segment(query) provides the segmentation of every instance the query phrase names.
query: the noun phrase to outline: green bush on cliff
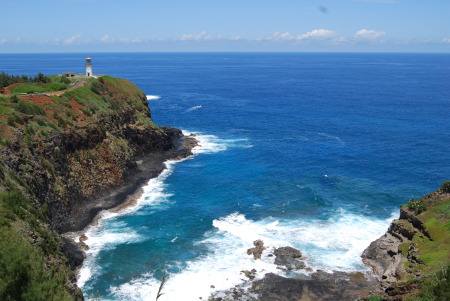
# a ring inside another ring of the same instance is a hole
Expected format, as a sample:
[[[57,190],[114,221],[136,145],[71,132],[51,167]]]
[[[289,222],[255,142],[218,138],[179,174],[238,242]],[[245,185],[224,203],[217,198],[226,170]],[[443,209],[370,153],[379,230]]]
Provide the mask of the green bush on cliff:
[[[441,184],[441,191],[445,193],[450,193],[450,181],[447,181]]]
[[[50,230],[44,229],[39,221],[43,219],[42,213],[33,208],[28,200],[20,193],[16,191],[0,192],[0,300],[72,300],[65,286],[66,277],[71,271],[66,267],[60,264],[51,264],[46,266],[46,256],[50,255],[54,258],[60,256],[55,238]],[[33,236],[38,238],[33,244],[29,243]]]
[[[64,288],[64,279],[65,275],[64,271],[60,271],[55,267],[48,269],[45,268],[43,254],[12,229],[3,225],[0,229],[0,235],[2,238],[0,241],[0,299],[5,301],[14,300],[72,300]]]
[[[415,212],[417,214],[419,214],[426,211],[427,210],[427,206],[423,199],[414,200],[416,199],[411,199],[408,205],[408,209],[409,208]]]
[[[445,301],[450,300],[450,266],[447,267],[435,273],[430,277],[421,283],[420,286],[421,289],[416,299],[413,300],[426,301],[430,300],[439,301]]]
[[[15,106],[15,109],[20,112],[24,114],[31,115],[46,115],[44,109],[30,102],[23,101],[19,101]]]

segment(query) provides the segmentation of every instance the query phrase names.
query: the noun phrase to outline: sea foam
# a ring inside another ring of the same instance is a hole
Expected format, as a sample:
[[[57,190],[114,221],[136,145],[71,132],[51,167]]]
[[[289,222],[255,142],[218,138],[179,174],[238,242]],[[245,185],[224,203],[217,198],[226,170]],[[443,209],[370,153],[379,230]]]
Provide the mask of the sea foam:
[[[100,213],[97,223],[89,226],[85,231],[85,235],[89,238],[84,242],[90,247],[86,254],[86,258],[79,272],[77,283],[79,287],[83,288],[89,280],[95,277],[96,273],[100,272],[100,268],[97,263],[96,259],[98,254],[101,250],[106,250],[125,243],[137,242],[144,239],[135,230],[130,228],[125,223],[118,220],[118,217],[129,214],[139,214],[139,210],[145,206],[150,206],[158,210],[163,210],[165,205],[170,205],[170,198],[171,194],[165,191],[165,180],[173,173],[174,164],[184,160],[169,160],[164,163],[166,167],[158,177],[150,179],[146,185],[142,187],[142,194],[134,204],[123,209],[118,212],[114,210],[105,210]],[[213,153],[225,150],[228,148],[217,136],[194,133],[200,144],[193,149],[194,156],[201,153]],[[184,131],[185,136],[192,133]],[[75,241],[79,238],[74,237]]]
[[[338,270],[345,271],[368,270],[359,257],[364,249],[375,239],[384,233],[394,216],[388,219],[379,219],[351,213],[340,208],[327,220],[302,219],[296,220],[271,217],[253,220],[238,212],[227,215],[212,221],[211,230],[205,233],[204,237],[193,243],[206,250],[204,254],[184,264],[170,267],[169,279],[164,288],[164,294],[161,300],[193,300],[206,299],[215,291],[228,289],[241,284],[248,280],[240,271],[256,269],[258,279],[270,272],[286,276],[287,271],[274,265],[274,257],[267,256],[275,247],[291,246],[299,249],[303,252],[307,265],[314,270],[320,269],[328,271]],[[89,288],[89,279],[94,279],[97,274],[101,272],[101,268],[96,261],[98,251],[116,247],[121,244],[145,240],[135,229],[129,229],[125,223],[116,221],[117,216],[128,214],[139,214],[139,209],[145,206],[153,206],[157,210],[164,210],[164,206],[171,206],[170,194],[166,192],[164,180],[173,172],[175,161],[167,161],[167,167],[159,177],[152,179],[143,188],[143,193],[135,205],[118,213],[104,212],[98,226],[91,226],[86,233],[89,238],[86,242],[90,247],[78,280],[79,286]],[[161,282],[152,273],[147,272],[126,283],[110,287],[112,300],[154,300]],[[243,148],[252,147],[249,139],[222,139],[214,135],[194,132],[199,143],[193,150],[194,156],[201,154],[212,154],[232,148]],[[267,249],[260,260],[254,260],[252,256],[247,255],[247,249],[253,247],[253,240],[262,239]],[[176,243],[178,237],[174,237],[171,243]],[[184,131],[185,136],[191,132]]]
[[[160,96],[154,95],[146,95],[147,100],[157,100],[161,98]]]
[[[346,271],[369,270],[362,263],[359,257],[364,249],[373,240],[379,237],[387,228],[393,217],[385,220],[379,220],[368,217],[360,216],[339,210],[334,217],[326,221],[308,220],[288,220],[269,218],[254,221],[237,212],[213,221],[214,229],[206,233],[203,240],[196,242],[209,250],[208,254],[200,257],[188,263],[186,268],[177,273],[169,274],[169,279],[164,287],[164,296],[166,300],[199,300],[200,296],[204,301],[214,291],[228,289],[241,284],[248,280],[240,271],[255,269],[257,273],[257,280],[269,272],[286,276],[287,271],[279,268],[273,263],[274,257],[267,256],[275,247],[292,246],[302,251],[307,263],[313,270],[322,269],[330,272],[334,270]],[[160,282],[149,274],[125,284],[112,288],[113,294],[120,299],[135,300],[151,300],[155,298]],[[245,252],[252,247],[255,239],[262,239],[267,249],[260,260],[255,260]]]

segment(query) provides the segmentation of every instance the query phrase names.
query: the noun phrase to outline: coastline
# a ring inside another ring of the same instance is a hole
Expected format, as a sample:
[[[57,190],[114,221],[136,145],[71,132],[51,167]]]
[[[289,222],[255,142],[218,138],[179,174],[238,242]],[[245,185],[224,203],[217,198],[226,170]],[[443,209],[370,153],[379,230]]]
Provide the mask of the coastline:
[[[167,168],[166,161],[180,161],[193,155],[192,150],[194,147],[199,146],[198,141],[193,134],[187,135],[181,134],[181,137],[175,137],[173,141],[173,146],[170,150],[159,152],[152,152],[136,157],[135,166],[121,186],[107,189],[97,194],[97,198],[91,198],[70,216],[75,227],[74,230],[63,233],[64,245],[64,252],[69,259],[69,263],[79,279],[79,272],[86,257],[85,251],[89,250],[89,246],[85,241],[89,238],[85,234],[90,227],[98,225],[99,220],[102,218],[102,212],[109,211],[109,212],[118,213],[136,205],[138,200],[143,192],[143,186],[150,180],[159,176]],[[180,130],[171,128],[164,128],[166,131],[181,132]]]
[[[185,136],[181,133],[181,137],[175,137],[173,140],[173,147],[166,151],[146,153],[135,158],[135,165],[127,175],[122,185],[108,188],[98,192],[77,206],[72,208],[72,211],[69,217],[71,225],[71,229],[62,233],[64,234],[83,231],[87,227],[94,221],[99,213],[104,210],[109,210],[121,207],[133,201],[133,200],[148,180],[158,177],[166,167],[165,162],[168,160],[178,160],[192,156],[192,149],[199,144],[193,135]],[[163,129],[175,132],[180,130],[170,128]]]

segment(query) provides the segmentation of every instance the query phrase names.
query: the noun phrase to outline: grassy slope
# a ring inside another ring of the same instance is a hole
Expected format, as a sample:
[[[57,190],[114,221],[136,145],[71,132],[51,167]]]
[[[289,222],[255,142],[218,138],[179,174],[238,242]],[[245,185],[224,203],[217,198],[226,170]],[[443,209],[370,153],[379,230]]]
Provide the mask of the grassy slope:
[[[421,231],[414,227],[410,220],[406,219],[401,219],[393,221],[403,229],[413,234],[412,239],[399,245],[398,251],[404,259],[403,267],[405,272],[401,275],[397,275],[400,279],[394,287],[388,292],[388,296],[375,295],[368,299],[371,301],[379,300],[438,301],[450,300],[450,192],[442,188],[422,198],[417,200],[412,199],[408,204],[402,206],[402,210],[415,218],[425,229]]]
[[[40,155],[40,162],[30,162],[31,154],[35,154],[51,141],[53,133],[84,127],[97,122],[105,114],[120,114],[125,110],[133,110],[133,116],[138,120],[133,124],[156,128],[148,115],[148,110],[142,100],[145,95],[130,81],[104,76],[98,79],[90,79],[86,85],[58,96],[14,96],[15,93],[22,93],[25,86],[31,87],[35,84],[14,85],[13,95],[0,95],[0,153],[14,152],[22,159],[19,171],[13,172],[4,161],[0,163],[0,300],[72,300],[80,297],[81,292],[73,287],[74,275],[68,265],[67,259],[61,252],[62,243],[59,235],[50,227],[46,205],[36,194],[35,188],[28,184],[33,181],[33,164],[37,164],[51,181],[51,192],[67,198],[67,191],[53,164],[56,159]],[[123,140],[110,136],[109,146],[112,151],[125,149]],[[19,149],[14,149],[12,142],[16,137],[20,137],[21,145]],[[55,148],[52,156],[57,157],[60,151]]]

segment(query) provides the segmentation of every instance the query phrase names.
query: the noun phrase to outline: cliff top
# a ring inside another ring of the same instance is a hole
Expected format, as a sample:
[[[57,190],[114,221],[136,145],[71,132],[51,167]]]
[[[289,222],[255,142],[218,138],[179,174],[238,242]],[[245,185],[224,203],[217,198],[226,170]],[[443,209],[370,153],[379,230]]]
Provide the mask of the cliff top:
[[[133,108],[136,112],[138,123],[155,127],[148,115],[148,108],[142,100],[145,99],[145,94],[129,81],[104,75],[98,78],[80,79],[75,79],[71,88],[68,84],[51,81],[47,83],[37,82],[17,83],[7,86],[0,95],[0,142],[0,146],[7,144],[10,138],[19,131],[26,132],[25,139],[38,138],[43,139],[49,138],[52,131],[61,131],[74,127],[84,127],[99,120],[103,114],[120,114]],[[23,94],[23,91],[33,91],[34,94]]]

